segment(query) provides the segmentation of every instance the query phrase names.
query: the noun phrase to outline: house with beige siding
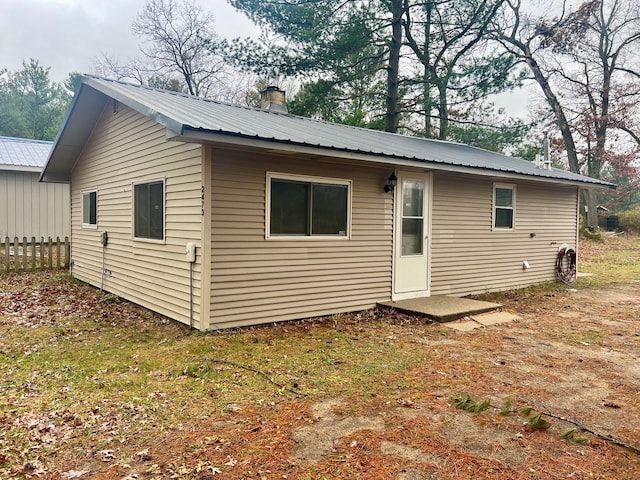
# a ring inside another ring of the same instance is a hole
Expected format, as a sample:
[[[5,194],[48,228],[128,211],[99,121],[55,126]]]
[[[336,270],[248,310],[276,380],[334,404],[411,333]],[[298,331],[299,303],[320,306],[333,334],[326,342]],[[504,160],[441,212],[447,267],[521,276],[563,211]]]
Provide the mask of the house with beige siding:
[[[41,180],[71,184],[71,241],[72,273],[77,278],[201,330],[234,327],[368,309],[382,301],[437,295],[457,296],[515,288],[554,279],[556,254],[561,245],[577,246],[579,189],[614,187],[602,181],[463,145],[338,125],[289,115],[274,89],[266,91],[265,109],[255,109],[93,77],[83,77],[52,149]]]
[[[52,142],[20,138],[0,136],[0,238],[3,242],[6,237],[10,237],[13,242],[14,237],[32,239],[64,237],[70,234],[69,186],[65,184],[45,184],[39,182],[39,178],[51,150]]]

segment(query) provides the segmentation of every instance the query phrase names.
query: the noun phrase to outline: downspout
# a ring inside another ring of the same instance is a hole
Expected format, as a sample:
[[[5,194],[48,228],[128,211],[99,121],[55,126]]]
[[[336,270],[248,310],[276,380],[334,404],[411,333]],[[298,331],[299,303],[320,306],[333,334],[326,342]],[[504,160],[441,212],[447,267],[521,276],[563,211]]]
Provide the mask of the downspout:
[[[196,260],[196,247],[195,243],[190,242],[186,244],[185,251],[186,259],[189,264],[189,324],[191,329],[195,328],[194,327],[193,308],[193,266]]]
[[[190,272],[189,277],[190,282],[189,287],[189,297],[190,295],[189,305],[190,311],[189,309],[190,328],[193,329],[193,274],[193,262],[189,262],[189,268]]]

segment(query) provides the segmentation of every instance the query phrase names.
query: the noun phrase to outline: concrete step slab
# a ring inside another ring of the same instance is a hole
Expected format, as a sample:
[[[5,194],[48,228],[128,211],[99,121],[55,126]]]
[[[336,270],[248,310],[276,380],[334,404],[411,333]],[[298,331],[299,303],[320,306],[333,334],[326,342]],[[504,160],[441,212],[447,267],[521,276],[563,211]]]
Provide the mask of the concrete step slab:
[[[515,321],[519,320],[521,318],[517,315],[509,312],[501,311],[499,312],[491,312],[473,315],[472,320],[484,326],[498,325]]]
[[[480,324],[472,320],[458,320],[445,323],[443,324],[448,328],[463,332],[467,332],[484,327]]]
[[[475,300],[471,299],[447,296],[432,296],[427,297],[395,301],[380,302],[379,305],[392,308],[409,313],[420,314],[439,322],[446,322],[455,320],[466,317],[470,315],[495,310],[502,306],[499,304]]]

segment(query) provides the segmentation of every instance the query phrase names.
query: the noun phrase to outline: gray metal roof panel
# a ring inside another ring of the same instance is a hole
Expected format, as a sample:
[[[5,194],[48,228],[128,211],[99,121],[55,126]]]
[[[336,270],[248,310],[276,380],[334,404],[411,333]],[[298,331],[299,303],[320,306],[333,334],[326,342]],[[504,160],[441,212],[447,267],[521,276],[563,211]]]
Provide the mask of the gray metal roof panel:
[[[24,167],[43,168],[46,162],[52,147],[53,142],[38,140],[19,138],[0,136],[0,169],[13,169],[17,167]]]
[[[528,161],[457,143],[401,135],[320,121],[277,112],[270,112],[211,100],[174,92],[160,90],[94,77],[83,77],[83,83],[154,119],[179,135],[188,136],[189,130],[233,135],[282,143],[365,154],[432,164],[436,169],[438,165],[478,169],[580,183],[589,185],[615,187],[610,183],[558,169],[542,169]]]

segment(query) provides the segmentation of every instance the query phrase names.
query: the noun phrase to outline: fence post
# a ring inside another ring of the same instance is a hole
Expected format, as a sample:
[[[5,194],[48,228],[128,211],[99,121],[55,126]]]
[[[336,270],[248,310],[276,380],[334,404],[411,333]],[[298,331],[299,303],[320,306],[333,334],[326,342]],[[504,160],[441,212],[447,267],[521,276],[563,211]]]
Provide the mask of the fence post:
[[[51,237],[48,237],[48,268],[52,270],[53,264],[53,254],[52,256],[53,250],[53,241]]]
[[[28,262],[27,251],[27,245],[28,245],[26,236],[23,237],[22,246],[23,255],[22,258],[22,266],[24,271],[28,270],[27,269]]]
[[[13,258],[14,262],[13,261],[14,271],[18,272],[19,268],[19,259],[18,254],[19,244],[19,240],[17,236],[14,236],[13,246],[14,252]]]
[[[45,250],[44,237],[41,236],[40,243],[40,270],[44,270],[46,266],[45,263]]]
[[[61,253],[60,246],[60,237],[56,237],[56,268],[59,269],[61,265],[60,260],[60,251]]]
[[[65,269],[68,269],[70,265],[70,242],[68,236],[65,236],[64,240],[65,242],[65,261],[64,265]]]
[[[5,272],[9,272],[10,256],[10,240],[8,236],[4,239],[5,245]]]
[[[36,239],[32,235],[31,240],[31,270],[34,271],[36,270]]]

